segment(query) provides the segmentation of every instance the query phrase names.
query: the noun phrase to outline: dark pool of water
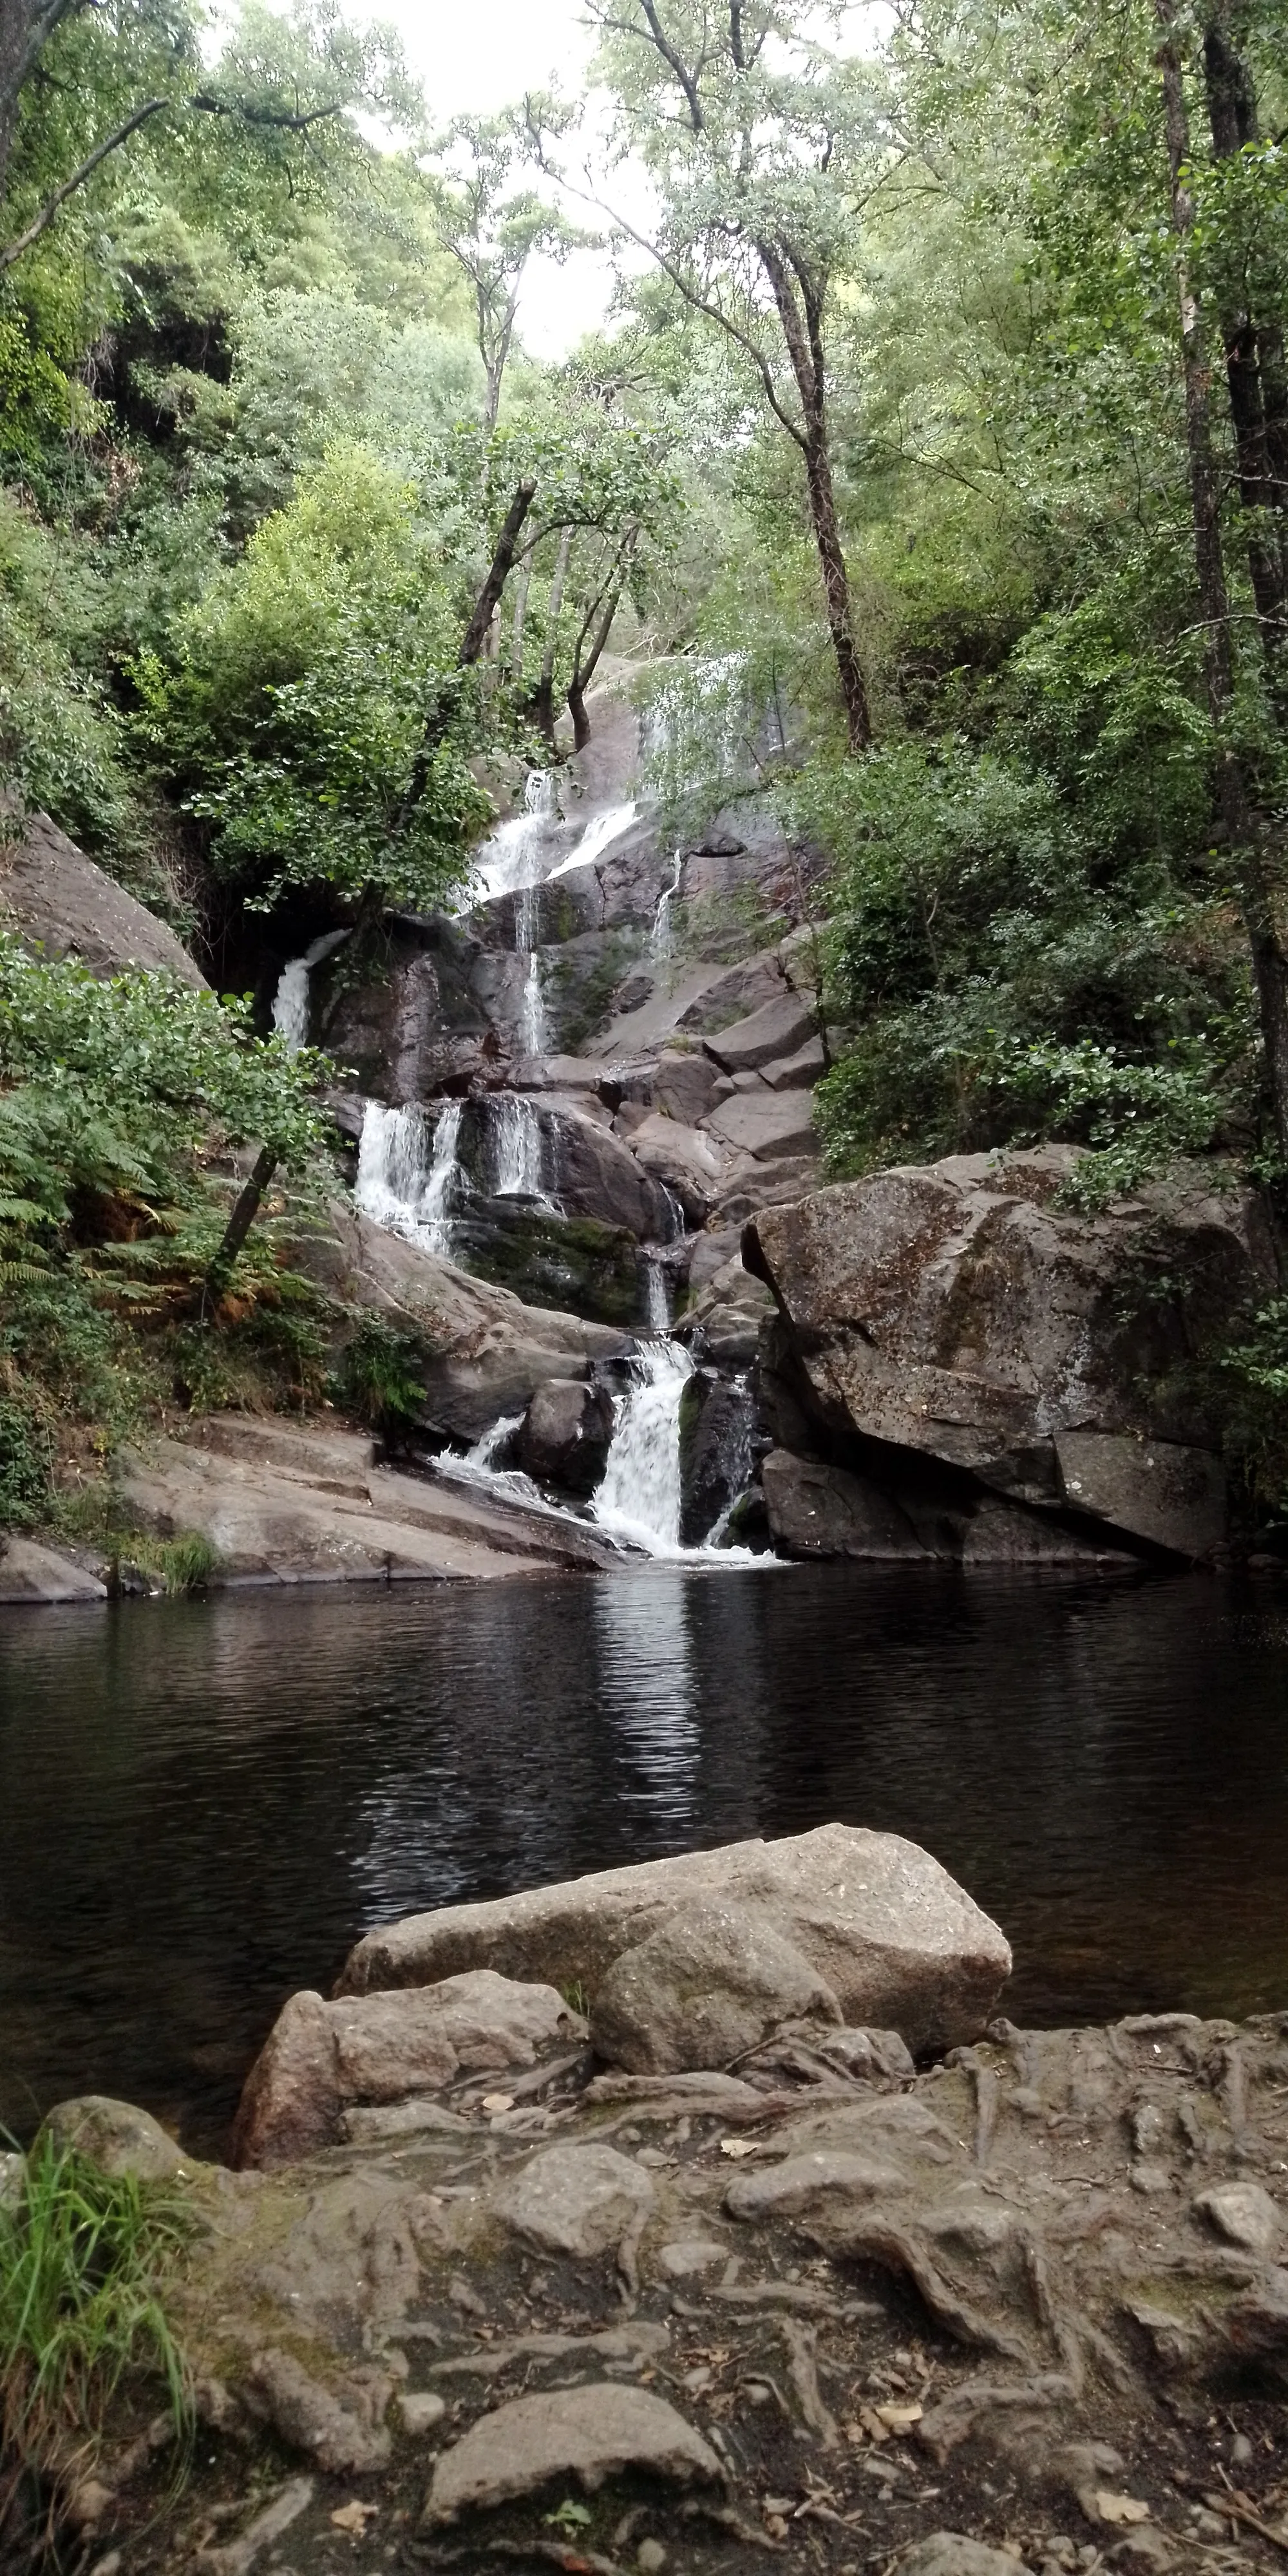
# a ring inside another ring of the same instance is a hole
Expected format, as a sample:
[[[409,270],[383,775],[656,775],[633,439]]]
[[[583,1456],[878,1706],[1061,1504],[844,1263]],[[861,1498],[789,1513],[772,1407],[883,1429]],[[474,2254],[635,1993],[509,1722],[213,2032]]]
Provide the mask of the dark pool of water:
[[[147,2103],[197,2146],[218,2144],[248,2061],[289,1990],[329,1983],[359,1930],[396,1915],[761,1832],[790,1833],[831,1818],[899,1830],[927,1845],[1004,1925],[1018,1956],[1010,2013],[1045,2022],[1172,2006],[1236,2013],[1288,2003],[1288,1617],[1269,1600],[1204,1579],[1114,1582],[816,1567],[717,1574],[653,1567],[602,1580],[338,1590],[0,1614],[0,2120],[21,2135],[52,2099],[93,2088]]]

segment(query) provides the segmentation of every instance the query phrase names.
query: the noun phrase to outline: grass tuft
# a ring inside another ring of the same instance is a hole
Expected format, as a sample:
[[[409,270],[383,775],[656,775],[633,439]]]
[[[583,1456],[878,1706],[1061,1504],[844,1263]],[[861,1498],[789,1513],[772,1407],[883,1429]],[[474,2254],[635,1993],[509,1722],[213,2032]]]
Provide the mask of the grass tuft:
[[[8,2494],[26,2474],[55,2480],[97,2450],[108,2407],[127,2379],[158,2379],[185,2459],[193,2422],[189,2372],[162,2303],[163,2282],[179,2261],[191,2227],[183,2201],[131,2176],[108,2176],[74,2152],[46,2138],[36,2140],[18,2194],[0,2206],[0,2520]]]

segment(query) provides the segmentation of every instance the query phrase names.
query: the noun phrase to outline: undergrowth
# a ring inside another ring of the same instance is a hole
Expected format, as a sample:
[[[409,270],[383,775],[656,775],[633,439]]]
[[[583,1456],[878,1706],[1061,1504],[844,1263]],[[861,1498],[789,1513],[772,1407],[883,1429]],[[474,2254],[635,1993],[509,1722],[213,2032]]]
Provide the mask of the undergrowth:
[[[181,2474],[190,2450],[193,2416],[189,2368],[165,2309],[165,2286],[182,2259],[191,2221],[181,2199],[128,2175],[111,2176],[46,2135],[32,2148],[17,2197],[0,2205],[0,2522],[21,2481],[34,2477],[46,2488],[94,2462],[112,2401],[131,2383],[158,2383],[178,2447]]]

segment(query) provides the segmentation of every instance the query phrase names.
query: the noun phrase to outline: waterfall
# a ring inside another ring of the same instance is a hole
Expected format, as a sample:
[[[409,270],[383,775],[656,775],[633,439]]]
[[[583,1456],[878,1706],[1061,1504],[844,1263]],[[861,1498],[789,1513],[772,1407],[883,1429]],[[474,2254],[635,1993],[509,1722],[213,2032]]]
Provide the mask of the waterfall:
[[[660,893],[655,911],[651,939],[651,954],[660,961],[668,961],[671,955],[672,945],[671,917],[673,901],[679,890],[683,871],[683,857],[678,849],[675,854],[672,880]]]
[[[604,809],[588,821],[574,850],[549,872],[552,877],[562,876],[579,867],[593,863],[610,842],[618,837],[635,821],[638,809],[635,800],[617,806]]]
[[[544,1000],[541,983],[539,955],[536,944],[539,925],[539,905],[536,886],[528,885],[518,891],[515,906],[515,930],[516,950],[527,957],[527,970],[520,1004],[519,1035],[522,1048],[527,1055],[535,1057],[544,1053],[546,1037]]]
[[[667,1274],[664,1265],[656,1252],[646,1249],[643,1254],[646,1324],[650,1334],[665,1335],[669,1333],[671,1321]]]
[[[580,1516],[568,1509],[548,1502],[534,1481],[518,1468],[502,1468],[495,1463],[521,1427],[525,1417],[522,1412],[500,1418],[486,1430],[462,1458],[443,1453],[434,1462],[436,1473],[449,1481],[470,1485],[502,1502],[508,1502],[549,1517],[571,1522]]]
[[[302,955],[287,962],[282,970],[272,1004],[272,1027],[285,1038],[288,1051],[294,1054],[306,1044],[310,1001],[310,978],[313,968],[350,936],[349,927],[343,927],[317,937]]]
[[[549,1205],[543,1186],[543,1136],[535,1102],[526,1095],[507,1092],[495,1095],[489,1105],[495,1195],[522,1198]]]
[[[445,1259],[450,1258],[452,1242],[450,1203],[459,1175],[457,1144],[463,1106],[458,1100],[443,1105],[432,1133],[424,1110],[415,1105],[395,1109],[373,1101],[366,1106],[359,1148],[355,1201],[360,1210],[383,1228],[400,1234]]]
[[[629,1362],[629,1385],[619,1404],[603,1479],[591,1503],[594,1516],[609,1535],[637,1545],[654,1556],[678,1556],[681,1501],[679,1413],[683,1387],[695,1365],[686,1349],[674,1341],[661,1339],[642,1345]]]
[[[552,832],[560,830],[555,773],[548,770],[534,770],[527,776],[523,810],[496,828],[481,849],[476,871],[477,901],[541,882],[546,874]]]

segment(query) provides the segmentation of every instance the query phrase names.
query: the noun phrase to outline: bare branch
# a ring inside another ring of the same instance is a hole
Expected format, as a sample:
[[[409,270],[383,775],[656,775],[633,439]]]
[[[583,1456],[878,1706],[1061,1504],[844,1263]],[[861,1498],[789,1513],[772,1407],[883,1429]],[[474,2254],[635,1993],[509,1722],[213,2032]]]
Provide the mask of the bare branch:
[[[67,199],[85,183],[97,168],[146,122],[169,105],[165,99],[152,99],[137,109],[125,123],[100,143],[48,200],[25,230],[11,242],[0,247],[0,274],[9,269],[42,237]]]

